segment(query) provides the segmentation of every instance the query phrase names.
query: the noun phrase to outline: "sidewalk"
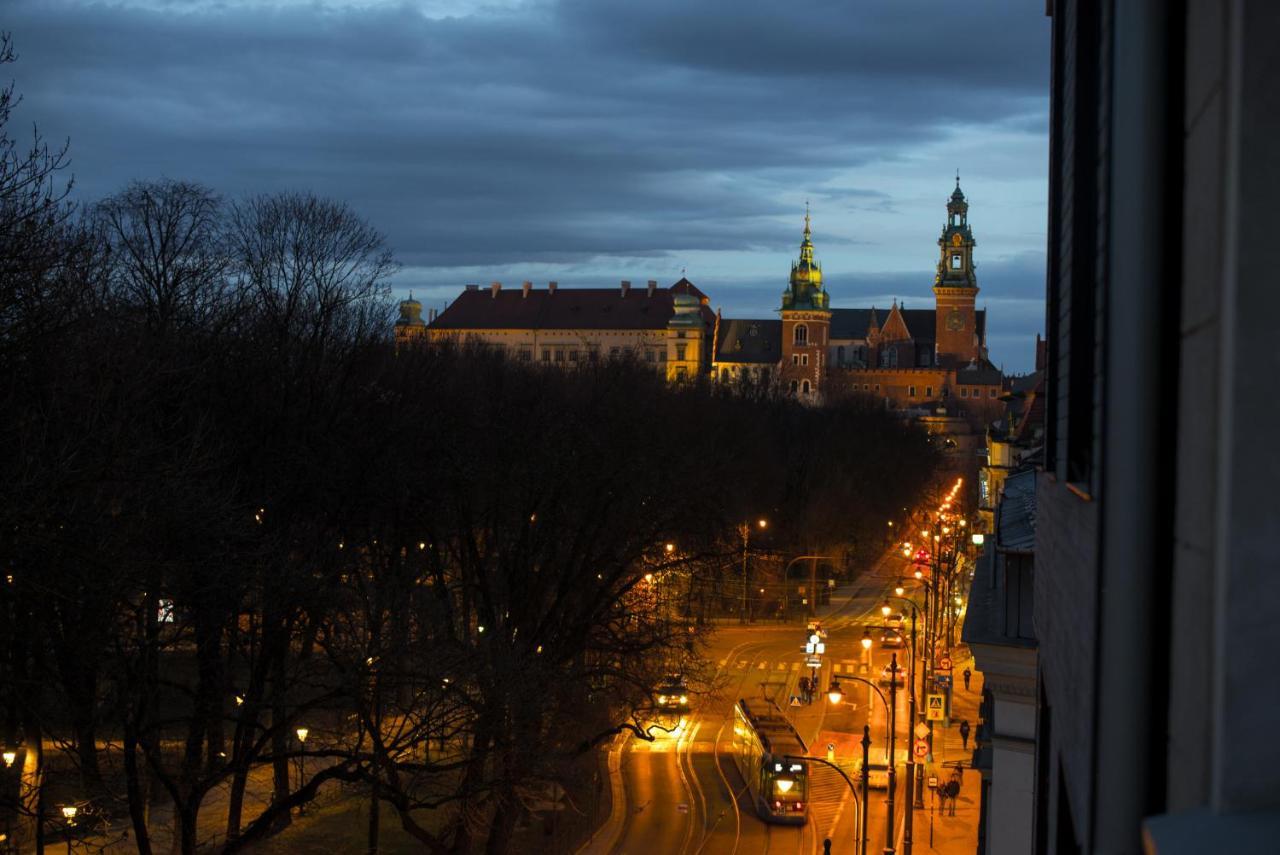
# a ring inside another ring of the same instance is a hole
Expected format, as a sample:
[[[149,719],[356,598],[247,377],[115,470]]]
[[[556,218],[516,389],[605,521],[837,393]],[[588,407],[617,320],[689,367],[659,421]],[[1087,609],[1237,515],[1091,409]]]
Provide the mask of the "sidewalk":
[[[936,775],[940,786],[950,780],[955,764],[963,763],[961,786],[952,817],[950,804],[936,797],[933,791],[925,787],[924,808],[915,810],[913,828],[913,852],[952,855],[973,855],[977,849],[980,808],[981,772],[970,768],[978,722],[978,708],[982,698],[983,678],[975,667],[967,646],[959,645],[953,651],[955,686],[952,695],[952,716],[947,727],[943,721],[934,724],[934,762],[925,768],[926,784],[930,775]],[[959,731],[961,720],[968,720],[971,729],[967,749],[963,746]],[[961,674],[967,666],[973,671],[969,690],[965,689]]]

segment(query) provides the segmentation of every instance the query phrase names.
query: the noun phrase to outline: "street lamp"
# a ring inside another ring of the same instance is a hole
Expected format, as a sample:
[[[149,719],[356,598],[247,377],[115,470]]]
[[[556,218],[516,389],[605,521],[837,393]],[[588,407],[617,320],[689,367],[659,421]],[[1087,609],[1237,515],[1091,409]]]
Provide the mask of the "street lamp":
[[[872,639],[868,629],[864,629],[863,635],[861,639],[861,645],[865,651],[869,651],[872,646]]]
[[[744,522],[740,528],[743,540],[743,553],[742,566],[743,584],[742,605],[740,617],[740,622],[745,623],[747,618],[748,602],[748,554],[750,525]],[[757,526],[762,530],[767,529],[768,521],[762,518],[757,520]]]
[[[827,696],[831,704],[838,705],[843,700],[843,692],[836,677],[833,675]]]
[[[305,784],[305,754],[299,753],[299,764],[300,768],[299,775],[299,789]],[[306,739],[309,733],[309,729],[305,727],[297,727],[295,733],[301,746],[305,746]],[[299,815],[305,813],[305,805],[299,804]]]
[[[17,755],[15,750],[5,750],[2,755],[5,767],[12,767]]]
[[[903,581],[900,576],[897,582],[894,589],[896,595],[901,596],[905,593],[905,587]]]
[[[61,812],[66,822],[68,828],[67,833],[67,849],[68,855],[72,854],[72,838],[70,832],[70,827],[74,825],[75,818],[78,812],[78,807],[75,805],[66,805],[61,807]]]

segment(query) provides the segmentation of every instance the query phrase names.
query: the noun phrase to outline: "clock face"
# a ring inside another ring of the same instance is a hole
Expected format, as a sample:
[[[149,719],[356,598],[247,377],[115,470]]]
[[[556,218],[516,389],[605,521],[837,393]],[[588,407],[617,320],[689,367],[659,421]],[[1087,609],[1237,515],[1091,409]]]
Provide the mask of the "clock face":
[[[952,242],[953,246],[960,246],[962,243],[962,236],[958,233],[953,233]]]
[[[962,331],[965,327],[965,319],[962,313],[957,309],[952,309],[948,314],[946,318],[946,326],[949,331]]]

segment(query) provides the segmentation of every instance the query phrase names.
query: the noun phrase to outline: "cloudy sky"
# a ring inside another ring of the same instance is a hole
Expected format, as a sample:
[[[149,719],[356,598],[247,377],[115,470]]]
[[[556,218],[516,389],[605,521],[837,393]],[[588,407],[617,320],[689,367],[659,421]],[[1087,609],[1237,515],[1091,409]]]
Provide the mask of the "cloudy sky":
[[[6,0],[0,26],[12,31],[21,59],[7,69],[25,98],[14,122],[37,122],[47,137],[71,139],[77,199],[98,199],[136,178],[171,177],[202,181],[228,196],[297,187],[346,200],[383,232],[404,266],[396,285],[440,306],[469,282],[558,280],[565,285],[615,285],[619,279],[675,281],[684,269],[729,316],[771,317],[797,250],[806,199],[834,306],[887,305],[896,296],[910,307],[929,308],[938,236],[957,167],[970,202],[992,359],[1012,371],[1030,369],[1033,336],[1042,329],[1048,105],[1049,24],[1037,0],[355,0]]]

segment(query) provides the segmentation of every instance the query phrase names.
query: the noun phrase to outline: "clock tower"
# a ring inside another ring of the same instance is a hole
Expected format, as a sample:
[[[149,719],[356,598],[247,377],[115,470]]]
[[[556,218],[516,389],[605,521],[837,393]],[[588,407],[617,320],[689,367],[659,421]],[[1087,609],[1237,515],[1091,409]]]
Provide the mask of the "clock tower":
[[[968,204],[960,186],[958,173],[955,188],[947,204],[947,221],[939,238],[940,256],[933,289],[936,303],[936,358],[940,365],[966,364],[983,356],[976,325],[976,297],[979,290],[974,270],[973,251],[975,244],[967,218]]]

